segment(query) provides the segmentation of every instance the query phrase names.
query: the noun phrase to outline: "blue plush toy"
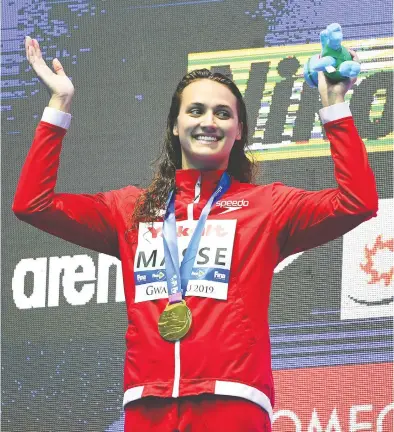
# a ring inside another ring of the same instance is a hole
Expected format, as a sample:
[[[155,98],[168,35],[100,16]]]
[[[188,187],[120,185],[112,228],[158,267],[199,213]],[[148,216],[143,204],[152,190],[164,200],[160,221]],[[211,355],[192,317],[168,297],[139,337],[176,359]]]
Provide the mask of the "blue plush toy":
[[[318,72],[323,71],[328,78],[333,82],[338,82],[350,78],[356,77],[360,71],[360,64],[352,60],[352,57],[348,50],[341,45],[343,38],[341,26],[337,22],[327,26],[320,34],[320,39],[322,46],[322,52],[311,57],[304,66],[304,77],[307,83],[311,87],[318,87]]]

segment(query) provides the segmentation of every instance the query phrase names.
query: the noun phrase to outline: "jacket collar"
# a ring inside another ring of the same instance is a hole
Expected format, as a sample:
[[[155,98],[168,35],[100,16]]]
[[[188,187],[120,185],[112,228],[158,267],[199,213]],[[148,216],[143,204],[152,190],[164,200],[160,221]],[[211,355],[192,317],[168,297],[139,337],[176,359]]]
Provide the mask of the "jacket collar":
[[[195,169],[178,169],[176,173],[175,181],[176,185],[176,192],[178,195],[191,198],[192,200],[196,198],[197,189],[200,195],[199,199],[208,200],[214,191],[222,175],[225,170],[211,170],[203,171]],[[200,180],[200,186],[197,185],[199,178]]]

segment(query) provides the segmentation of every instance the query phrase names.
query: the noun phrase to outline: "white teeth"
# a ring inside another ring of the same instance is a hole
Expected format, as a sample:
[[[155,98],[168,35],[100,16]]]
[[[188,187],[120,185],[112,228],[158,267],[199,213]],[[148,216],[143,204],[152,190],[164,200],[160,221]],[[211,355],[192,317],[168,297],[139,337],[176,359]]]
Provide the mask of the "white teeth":
[[[196,136],[196,139],[202,141],[217,141],[218,139],[217,137],[207,136]]]

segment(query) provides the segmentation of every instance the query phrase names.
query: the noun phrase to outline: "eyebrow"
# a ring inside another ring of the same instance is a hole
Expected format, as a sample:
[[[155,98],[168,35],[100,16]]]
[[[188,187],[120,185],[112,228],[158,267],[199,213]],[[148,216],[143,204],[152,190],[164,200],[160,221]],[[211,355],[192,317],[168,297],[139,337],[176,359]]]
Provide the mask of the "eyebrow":
[[[190,109],[192,107],[197,107],[202,108],[206,106],[203,103],[195,102],[190,104],[187,107],[187,109]],[[215,109],[220,109],[224,108],[230,110],[231,114],[233,111],[230,106],[224,104],[220,104],[216,106],[215,105]]]

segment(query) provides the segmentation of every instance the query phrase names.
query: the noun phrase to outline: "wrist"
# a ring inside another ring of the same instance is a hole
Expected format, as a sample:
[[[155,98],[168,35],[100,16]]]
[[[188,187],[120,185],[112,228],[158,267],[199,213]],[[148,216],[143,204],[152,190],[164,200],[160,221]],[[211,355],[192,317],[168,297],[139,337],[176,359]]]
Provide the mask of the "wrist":
[[[49,107],[62,111],[66,113],[70,113],[72,97],[68,96],[63,97],[61,96],[52,95],[52,96],[48,104]]]
[[[321,99],[323,107],[327,107],[332,105],[345,102],[344,96],[339,94],[331,94],[329,95],[321,96]]]

